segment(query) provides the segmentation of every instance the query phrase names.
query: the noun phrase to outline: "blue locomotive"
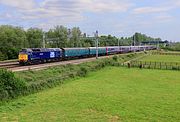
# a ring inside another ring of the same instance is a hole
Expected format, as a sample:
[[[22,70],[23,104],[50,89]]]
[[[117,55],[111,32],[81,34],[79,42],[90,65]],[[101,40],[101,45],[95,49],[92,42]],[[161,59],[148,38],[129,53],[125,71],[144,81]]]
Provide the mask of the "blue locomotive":
[[[86,48],[30,48],[22,49],[19,53],[19,64],[24,65],[39,63],[44,63],[48,62],[64,60],[68,59],[77,58],[88,57],[97,55],[96,54],[96,47],[90,47]],[[111,46],[109,47],[98,47],[98,55],[102,56],[103,55],[107,55],[121,53],[126,53],[134,51],[138,51],[151,50],[156,48],[153,46]]]
[[[28,64],[39,63],[43,63],[53,61],[57,61],[61,60],[63,56],[63,52],[62,49],[58,48],[28,48],[26,49],[22,49],[19,53],[19,64],[25,65]]]

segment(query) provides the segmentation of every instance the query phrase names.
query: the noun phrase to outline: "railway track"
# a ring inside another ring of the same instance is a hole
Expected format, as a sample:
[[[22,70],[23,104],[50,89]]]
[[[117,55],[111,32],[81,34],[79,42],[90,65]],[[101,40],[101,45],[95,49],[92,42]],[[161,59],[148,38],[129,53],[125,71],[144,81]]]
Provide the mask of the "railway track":
[[[30,70],[39,70],[46,69],[52,67],[63,65],[72,64],[80,64],[86,62],[88,62],[96,60],[96,58],[94,57],[92,58],[87,58],[81,59],[71,60],[65,61],[55,62],[40,64],[35,65],[23,66],[16,67],[6,68],[9,70],[13,72],[25,71]],[[107,56],[99,57],[99,59],[111,57],[114,55],[110,55],[112,56]]]
[[[12,60],[0,61],[0,65],[1,64],[7,63],[18,62],[18,59],[13,59],[15,60]]]
[[[14,61],[6,61],[0,62],[0,68],[8,68],[6,69],[10,68],[19,67],[18,62],[17,60],[12,60]]]
[[[15,72],[23,71],[32,70],[38,70],[47,69],[47,68],[61,65],[74,64],[78,64],[86,62],[89,62],[97,59],[95,57],[91,57],[91,58],[78,59],[74,60],[63,61],[57,62],[53,62],[41,64],[37,64],[25,66],[20,66],[18,62],[16,61],[11,61],[13,62],[9,61],[5,62],[0,62],[0,68],[4,68],[10,71]],[[112,57],[112,55],[110,56],[104,56],[98,58],[103,58]]]

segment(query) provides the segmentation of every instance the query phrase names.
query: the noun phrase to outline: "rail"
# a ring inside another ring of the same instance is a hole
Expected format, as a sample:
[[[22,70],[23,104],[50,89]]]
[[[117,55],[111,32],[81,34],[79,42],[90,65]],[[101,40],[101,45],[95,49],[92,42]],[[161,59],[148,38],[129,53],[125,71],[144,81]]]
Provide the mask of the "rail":
[[[1,61],[0,64],[0,68],[10,68],[19,66],[18,63],[18,61],[16,60],[10,60],[8,61]]]

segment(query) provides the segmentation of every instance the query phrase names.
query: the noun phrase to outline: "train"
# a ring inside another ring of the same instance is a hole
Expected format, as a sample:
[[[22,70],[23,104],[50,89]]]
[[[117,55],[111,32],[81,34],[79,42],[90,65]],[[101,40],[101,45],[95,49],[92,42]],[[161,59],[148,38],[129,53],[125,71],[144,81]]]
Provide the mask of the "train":
[[[98,55],[100,56],[111,55],[115,54],[126,53],[135,51],[136,52],[140,51],[151,50],[155,49],[155,47],[153,46],[108,46],[106,47],[99,47],[96,49],[96,47],[77,48],[28,48],[22,49],[19,53],[19,58],[18,58],[20,66],[21,65],[26,65],[43,63],[55,61],[60,61],[77,58],[83,58],[92,57],[96,55],[96,50],[99,50],[98,51]]]

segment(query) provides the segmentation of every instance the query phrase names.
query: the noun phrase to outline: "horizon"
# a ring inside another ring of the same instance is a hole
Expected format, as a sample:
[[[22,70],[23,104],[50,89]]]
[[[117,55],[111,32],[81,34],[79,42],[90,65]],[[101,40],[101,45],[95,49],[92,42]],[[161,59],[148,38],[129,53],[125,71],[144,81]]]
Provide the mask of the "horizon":
[[[157,0],[146,1],[124,0],[114,0],[110,1],[104,0],[85,0],[87,1],[79,0],[28,0],[30,1],[22,0],[15,0],[17,1],[9,0],[0,0],[0,14],[1,16],[0,21],[0,25],[10,25],[23,27],[25,29],[32,27],[42,28],[43,30],[47,30],[54,27],[56,25],[62,25],[68,27],[66,28],[79,27],[85,34],[92,35],[97,30],[99,31],[99,35],[112,35],[118,37],[128,37],[132,36],[135,32],[139,32],[155,38],[159,38],[170,41],[180,42],[179,31],[180,33],[180,26],[179,22],[180,16],[180,0],[170,0],[172,1],[164,0],[155,1]]]

